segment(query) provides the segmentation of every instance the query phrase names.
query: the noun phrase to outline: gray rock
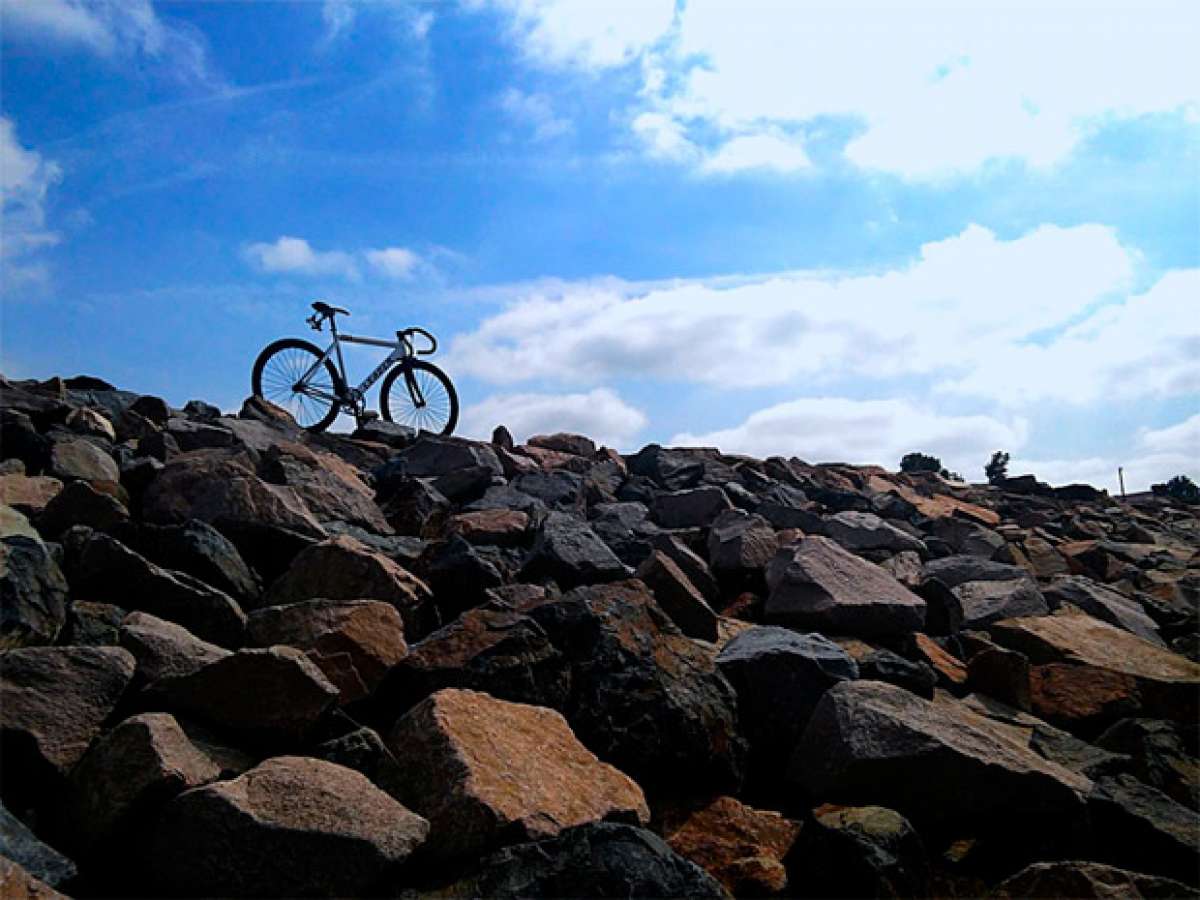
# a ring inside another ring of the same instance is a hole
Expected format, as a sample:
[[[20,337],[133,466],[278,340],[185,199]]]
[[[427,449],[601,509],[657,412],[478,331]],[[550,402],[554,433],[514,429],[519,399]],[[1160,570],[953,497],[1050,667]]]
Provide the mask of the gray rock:
[[[110,454],[101,449],[85,438],[55,440],[50,450],[48,473],[65,481],[76,479],[104,482],[119,482],[120,473],[117,464]]]
[[[1200,867],[1200,819],[1194,811],[1177,803],[1164,793],[1143,783],[1130,774],[1100,778],[1087,799],[1094,832],[1094,851],[1105,861],[1137,870],[1193,882]]]
[[[732,582],[739,587],[759,587],[764,578],[763,571],[778,550],[778,541],[774,530],[766,520],[759,516],[739,509],[729,509],[719,515],[710,528],[707,545],[710,567],[719,580]]]
[[[129,519],[129,513],[124,504],[113,495],[96,490],[88,481],[73,481],[67,483],[49,502],[37,518],[38,529],[46,539],[55,539],[72,526],[83,525],[102,531],[110,531],[118,528]]]
[[[708,527],[723,511],[733,508],[729,498],[721,488],[712,486],[704,486],[695,488],[661,493],[656,496],[653,505],[653,513],[657,523],[666,528]]]
[[[1021,567],[992,561],[969,555],[956,555],[929,561],[925,565],[923,574],[924,580],[936,579],[952,590],[960,584],[971,581],[1007,581],[1028,578],[1028,572]]]
[[[636,574],[652,591],[659,605],[685,635],[707,641],[716,641],[718,634],[717,617],[705,601],[703,596],[670,558],[660,551],[654,551],[639,567]]]
[[[57,850],[44,843],[22,822],[0,804],[0,856],[16,862],[32,875],[52,887],[59,888],[71,882],[77,875],[76,864]]]
[[[1066,602],[1078,607],[1094,617],[1126,630],[1152,643],[1165,646],[1154,620],[1149,617],[1136,602],[1115,590],[1083,576],[1072,576],[1058,579],[1043,590],[1051,607],[1057,608]]]
[[[522,577],[528,581],[550,577],[564,587],[613,581],[627,576],[628,569],[600,538],[582,521],[565,513],[549,512],[539,524],[533,547],[522,569]]]
[[[834,514],[825,521],[823,533],[837,542],[844,548],[853,552],[873,550],[887,550],[897,553],[905,551],[927,552],[924,543],[901,529],[871,513],[850,511]]]
[[[1049,607],[1035,581],[1027,577],[1008,581],[969,581],[958,585],[951,590],[960,602],[963,615],[962,628],[978,629],[1003,619],[1025,616],[1049,615]]]
[[[143,612],[132,612],[123,620],[118,636],[119,644],[133,655],[137,662],[137,674],[144,683],[153,683],[165,678],[189,675],[211,663],[230,655],[230,651],[201,640],[181,626]]]
[[[25,646],[52,644],[56,640],[67,620],[68,583],[49,551],[35,533],[34,537],[15,535],[0,539],[0,651]]]

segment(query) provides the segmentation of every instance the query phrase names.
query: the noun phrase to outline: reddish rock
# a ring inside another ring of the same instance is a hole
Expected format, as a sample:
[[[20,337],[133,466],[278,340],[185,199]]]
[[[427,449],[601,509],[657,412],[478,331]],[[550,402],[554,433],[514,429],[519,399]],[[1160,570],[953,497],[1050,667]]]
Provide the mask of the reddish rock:
[[[446,689],[425,700],[398,721],[387,742],[406,770],[400,790],[404,802],[430,820],[432,831],[429,852],[441,859],[475,855],[497,844],[551,838],[566,828],[588,822],[615,820],[644,825],[650,816],[640,788],[617,769],[600,761],[577,740],[563,717],[551,709],[506,702],[475,691]]]
[[[652,591],[658,604],[686,635],[711,642],[717,639],[717,617],[705,601],[699,590],[690,582],[673,560],[660,551],[653,551],[639,567],[636,574]]]
[[[460,535],[472,544],[514,546],[522,542],[529,527],[529,516],[520,510],[491,509],[456,514],[447,523],[447,533]]]
[[[0,856],[0,896],[6,900],[69,900],[66,896],[32,875],[21,866],[3,856]]]
[[[1030,668],[1030,693],[1033,711],[1041,718],[1072,730],[1089,729],[1136,713],[1142,705],[1137,679],[1128,674],[1066,663],[1053,663]]]
[[[747,806],[732,797],[722,796],[678,822],[665,826],[664,835],[671,849],[710,872],[733,896],[767,896],[783,893],[787,887],[787,875],[783,861],[800,831],[801,825],[774,812],[760,811]]]
[[[265,454],[262,470],[264,476],[273,482],[290,487],[318,521],[343,521],[379,534],[391,534],[393,530],[374,500],[374,491],[364,482],[357,469],[333,454],[315,451],[295,443],[285,441],[274,444]]]
[[[953,691],[960,691],[967,683],[968,671],[963,662],[942,648],[936,641],[924,634],[918,633],[914,637],[914,648],[919,658],[933,668],[942,686]]]
[[[236,779],[186,791],[166,806],[148,861],[157,890],[171,896],[359,896],[373,893],[388,872],[403,863],[425,841],[430,825],[358,773],[336,764],[310,758],[284,756],[269,759]]]
[[[407,652],[402,621],[395,607],[380,601],[353,601],[313,600],[282,606],[267,607],[251,614],[248,624],[248,638],[257,646],[287,645],[303,651],[340,691],[339,704],[347,704],[370,694],[388,672]]]
[[[527,447],[541,448],[561,453],[590,458],[595,455],[597,449],[595,443],[586,436],[568,433],[556,433],[548,435],[536,435],[529,438],[526,442]]]
[[[1061,575],[1066,575],[1070,573],[1070,568],[1065,558],[1053,545],[1043,538],[1036,535],[1032,535],[1024,540],[1022,547],[1028,563],[1027,567],[1031,573],[1040,579],[1046,580]]]
[[[62,490],[63,483],[60,479],[48,476],[29,476],[22,474],[0,475],[0,503],[8,505],[27,515],[36,515]]]
[[[118,637],[119,644],[133,654],[137,662],[137,674],[143,682],[152,683],[166,677],[189,675],[210,663],[230,655],[230,651],[199,639],[181,626],[142,612],[132,612],[122,622]]]

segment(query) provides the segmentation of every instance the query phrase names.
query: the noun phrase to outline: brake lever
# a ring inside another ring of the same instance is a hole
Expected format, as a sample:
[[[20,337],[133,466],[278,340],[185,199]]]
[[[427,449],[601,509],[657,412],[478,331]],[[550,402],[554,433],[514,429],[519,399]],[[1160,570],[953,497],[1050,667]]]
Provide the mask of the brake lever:
[[[313,330],[322,331],[322,322],[315,314],[306,320]]]

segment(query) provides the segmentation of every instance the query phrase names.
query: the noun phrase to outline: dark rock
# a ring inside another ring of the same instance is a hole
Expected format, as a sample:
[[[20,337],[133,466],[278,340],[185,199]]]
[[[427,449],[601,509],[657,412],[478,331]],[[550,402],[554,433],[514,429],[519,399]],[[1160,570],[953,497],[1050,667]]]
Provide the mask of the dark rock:
[[[1001,479],[996,483],[1000,489],[1008,493],[1049,497],[1054,496],[1054,489],[1045,483],[1037,481],[1035,475],[1020,475]]]
[[[52,847],[44,843],[22,822],[0,803],[0,866],[8,859],[19,865],[28,873],[51,887],[57,888],[71,883],[77,875],[77,868],[74,862]],[[19,893],[14,895],[8,892],[9,882],[4,873],[0,870],[0,886],[5,897],[21,897]]]
[[[649,536],[650,546],[656,551],[661,552],[674,562],[692,585],[696,587],[710,607],[717,608],[722,598],[721,590],[705,562],[674,534],[659,533]]]
[[[931,534],[950,546],[955,553],[977,558],[985,561],[993,558],[1006,544],[1005,539],[998,533],[976,522],[954,516],[946,516],[932,520],[929,527]]]
[[[536,497],[519,490],[509,484],[504,485],[494,485],[487,489],[482,497],[462,507],[462,511],[468,512],[496,509],[521,511],[532,517],[546,509],[546,504]]]
[[[847,511],[830,516],[824,523],[823,533],[851,552],[858,552],[874,550],[886,550],[895,553],[910,551],[924,553],[926,548],[923,542],[872,513]]]
[[[522,579],[529,580],[551,578],[564,587],[612,581],[628,576],[628,569],[585,523],[565,513],[548,512],[539,524],[533,546],[522,570]]]
[[[1040,862],[1029,865],[997,886],[991,896],[1005,900],[1009,898],[1093,898],[1100,900],[1119,897],[1132,898],[1183,898],[1196,896],[1197,890],[1181,882],[1086,861],[1065,861],[1061,862]]]
[[[423,561],[423,569],[435,594],[442,621],[448,621],[462,612],[486,602],[488,589],[501,586],[506,579],[504,570],[494,555],[489,555],[488,549],[475,547],[456,534],[448,541],[431,547]]]
[[[886,649],[876,649],[858,659],[860,677],[864,679],[885,682],[901,687],[925,699],[933,699],[938,676],[934,668],[927,663],[909,660]]]
[[[369,441],[386,445],[394,449],[403,449],[412,443],[417,437],[417,431],[401,424],[377,420],[360,425],[352,435],[356,440]]]
[[[588,523],[593,530],[625,564],[637,567],[651,552],[650,537],[660,530],[649,518],[649,510],[643,503],[631,502],[600,503],[592,507],[592,517]]]
[[[111,455],[84,438],[57,440],[51,445],[47,473],[65,481],[77,479],[99,482],[118,482],[120,474],[119,469]]]
[[[109,604],[79,601],[72,604],[69,609],[67,623],[61,638],[61,643],[78,646],[118,646],[121,623],[128,613],[122,608]]]
[[[978,629],[1003,619],[1024,616],[1038,616],[1049,614],[1048,604],[1034,581],[1027,577],[1010,581],[967,581],[951,589],[961,604],[963,615],[962,627]]]
[[[199,400],[192,400],[187,402],[183,408],[184,414],[191,418],[203,421],[210,421],[221,416],[221,410],[215,406]]]
[[[992,561],[969,555],[956,555],[928,561],[925,565],[923,575],[925,580],[936,579],[948,588],[952,589],[964,583],[980,581],[1009,581],[1027,579],[1029,574],[1020,567]]]
[[[270,483],[289,486],[315,518],[322,522],[332,520],[342,521],[381,534],[390,534],[392,529],[374,500],[374,492],[363,480],[358,470],[331,453],[317,452],[291,442],[274,445],[264,453],[260,473]]]
[[[470,466],[434,478],[432,482],[433,487],[455,504],[463,504],[480,498],[490,486],[505,483],[492,470],[484,466]]]
[[[414,478],[395,483],[381,507],[388,522],[398,534],[425,537],[433,536],[440,531],[451,509],[450,501],[435,488],[425,480]]]
[[[1193,882],[1200,867],[1200,819],[1195,812],[1177,803],[1162,792],[1143,783],[1130,774],[1100,778],[1087,798],[1094,834],[1094,851],[1102,860],[1132,869]]]
[[[157,888],[170,896],[358,896],[372,891],[390,870],[404,862],[423,843],[429,832],[429,824],[373,785],[359,772],[316,759],[284,756],[270,759],[236,779],[186,791],[167,805],[148,860]]]
[[[969,688],[1000,700],[1016,708],[1027,712],[1032,709],[1030,690],[1030,668],[1028,659],[1018,652],[995,646],[990,646],[972,655],[967,663],[967,683]]]
[[[766,585],[764,570],[778,551],[778,540],[773,528],[761,517],[734,508],[721,514],[712,524],[707,541],[709,564],[718,581],[735,590],[762,590]]]
[[[652,508],[655,519],[661,526],[669,528],[707,527],[724,511],[732,508],[729,498],[721,488],[712,486],[703,486],[695,488],[661,493],[656,496]]]
[[[171,415],[171,410],[168,404],[161,398],[150,395],[141,395],[127,407],[131,411],[143,416],[159,425],[166,425]]]
[[[488,444],[471,442],[460,439],[422,434],[412,444],[375,471],[376,483],[381,492],[388,493],[394,484],[407,478],[418,477],[435,477],[448,474],[459,469],[474,467],[485,467],[497,475],[503,475],[503,469],[495,452]]]
[[[581,435],[565,433],[558,433],[549,435],[539,435],[531,437],[526,441],[528,445],[569,454],[591,458],[596,454],[597,447],[591,439]]]
[[[512,450],[515,445],[512,435],[508,429],[503,425],[499,425],[493,431],[491,442],[494,445],[507,450]]]
[[[1126,630],[1152,643],[1164,646],[1157,625],[1136,603],[1117,591],[1082,576],[1072,576],[1056,580],[1044,590],[1047,599],[1054,608],[1069,603],[1096,618]]]
[[[1096,739],[1096,746],[1130,757],[1132,773],[1144,783],[1165,793],[1177,802],[1200,812],[1200,765],[1193,748],[1190,752],[1178,725],[1169,721],[1148,719],[1124,719],[1114,724]]]
[[[532,497],[541,502],[547,509],[578,513],[582,511],[584,495],[582,478],[578,474],[565,471],[552,471],[520,475],[512,481],[512,486],[515,490]]]
[[[626,460],[629,473],[649,478],[661,488],[670,491],[681,490],[692,487],[699,483],[704,474],[704,464],[702,460],[684,451],[665,449],[656,444],[651,444]]]
[[[129,520],[129,513],[124,504],[110,494],[95,489],[88,481],[74,481],[68,483],[51,499],[37,519],[37,525],[42,535],[48,539],[56,538],[69,528],[76,525],[84,525],[100,531],[113,531]]]
[[[376,731],[367,727],[361,727],[317,745],[310,752],[313,757],[351,769],[364,775],[374,784],[394,797],[398,794],[398,786],[404,777],[404,770]]]
[[[235,440],[233,433],[225,428],[184,418],[171,418],[166,423],[164,433],[172,437],[183,452],[207,449],[220,449],[234,446]]]
[[[797,628],[809,628],[828,633],[870,636],[918,631],[924,626],[925,601],[905,588],[881,568],[849,553],[828,538],[814,536],[780,549],[767,568],[767,580],[770,591],[765,610],[766,621]]]
[[[707,604],[699,591],[686,577],[673,560],[660,551],[654,551],[639,567],[636,574],[652,591],[657,602],[684,634],[701,640],[716,641],[718,632],[716,615]]]
[[[137,662],[137,673],[139,680],[145,683],[153,683],[165,678],[189,675],[211,663],[230,655],[230,651],[199,639],[181,626],[142,612],[132,612],[123,620],[118,636],[119,644],[133,655]]]
[[[185,573],[232,596],[241,603],[254,605],[262,593],[261,583],[242,558],[236,547],[216,529],[204,522],[193,519],[179,525],[156,526],[143,524],[119,530],[116,535],[125,544],[157,565]]]
[[[0,538],[0,651],[18,647],[51,644],[57,639],[67,619],[68,584],[58,565],[41,540],[36,537],[16,534]]]

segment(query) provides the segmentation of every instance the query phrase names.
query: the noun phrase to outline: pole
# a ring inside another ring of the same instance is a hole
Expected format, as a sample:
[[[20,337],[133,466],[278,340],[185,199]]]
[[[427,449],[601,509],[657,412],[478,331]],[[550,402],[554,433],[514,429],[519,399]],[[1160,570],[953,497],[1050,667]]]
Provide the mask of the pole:
[[[1126,495],[1123,474],[1123,467],[1118,467],[1118,473],[1120,485],[1121,495],[1122,499],[1125,499]]]

